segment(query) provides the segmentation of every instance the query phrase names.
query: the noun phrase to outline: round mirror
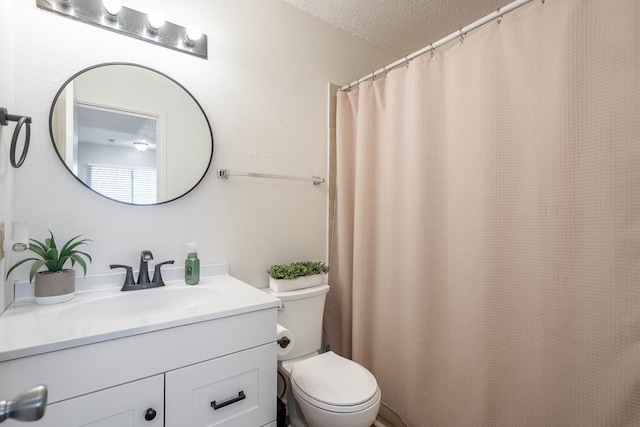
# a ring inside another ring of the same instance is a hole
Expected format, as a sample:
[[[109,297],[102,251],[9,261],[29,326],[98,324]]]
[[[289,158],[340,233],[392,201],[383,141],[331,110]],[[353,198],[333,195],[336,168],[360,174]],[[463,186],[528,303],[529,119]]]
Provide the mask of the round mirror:
[[[136,205],[152,205],[172,201],[191,191],[204,177],[211,163],[213,152],[213,138],[209,121],[197,100],[179,83],[158,71],[137,64],[119,63],[106,63],[84,69],[70,78],[57,93],[52,105],[49,122],[52,141],[59,157],[71,173],[86,186],[101,195],[118,202]]]

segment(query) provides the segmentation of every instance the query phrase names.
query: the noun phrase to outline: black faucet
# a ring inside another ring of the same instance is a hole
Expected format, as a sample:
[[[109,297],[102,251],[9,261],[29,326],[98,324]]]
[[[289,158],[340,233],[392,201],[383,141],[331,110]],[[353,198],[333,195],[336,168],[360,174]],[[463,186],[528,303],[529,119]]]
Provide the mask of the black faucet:
[[[137,283],[134,281],[133,270],[130,266],[115,264],[110,265],[110,269],[119,268],[124,268],[126,272],[125,280],[123,285],[121,291],[137,290],[158,287],[165,286],[161,273],[161,265],[174,264],[173,260],[163,262],[155,265],[153,280],[149,280],[148,261],[154,259],[150,250],[142,250],[140,257],[140,266],[138,279]]]
[[[148,268],[148,261],[153,260],[153,256],[150,250],[142,250],[140,256],[140,263],[139,274],[137,284],[142,285],[151,283],[150,282]]]

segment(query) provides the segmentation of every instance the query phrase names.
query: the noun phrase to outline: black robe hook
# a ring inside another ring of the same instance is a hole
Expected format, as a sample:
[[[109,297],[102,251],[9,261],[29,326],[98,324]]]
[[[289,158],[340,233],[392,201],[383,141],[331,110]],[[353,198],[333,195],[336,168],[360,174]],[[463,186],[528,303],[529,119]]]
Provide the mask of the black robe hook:
[[[7,109],[0,107],[0,125],[4,126],[8,125],[8,121],[13,121],[17,122],[16,128],[14,130],[11,142],[10,151],[10,159],[11,165],[15,168],[19,168],[25,161],[29,147],[30,139],[30,133],[31,117],[14,115],[8,114]],[[18,161],[16,161],[16,150],[17,142],[22,126],[26,124],[25,132],[26,132],[23,150]]]

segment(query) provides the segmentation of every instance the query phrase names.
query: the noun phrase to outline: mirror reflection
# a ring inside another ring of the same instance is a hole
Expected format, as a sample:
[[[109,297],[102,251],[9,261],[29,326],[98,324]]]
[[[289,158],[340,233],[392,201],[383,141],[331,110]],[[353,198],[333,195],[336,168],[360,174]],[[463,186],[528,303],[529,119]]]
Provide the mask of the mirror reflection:
[[[156,204],[174,200],[189,192],[202,180],[210,165],[213,153],[212,132],[206,115],[194,97],[176,81],[154,70],[135,64],[112,63],[95,66],[79,72],[66,82],[55,97],[50,114],[50,129],[53,142],[59,157],[71,173],[87,187],[103,196],[119,202],[140,205]]]

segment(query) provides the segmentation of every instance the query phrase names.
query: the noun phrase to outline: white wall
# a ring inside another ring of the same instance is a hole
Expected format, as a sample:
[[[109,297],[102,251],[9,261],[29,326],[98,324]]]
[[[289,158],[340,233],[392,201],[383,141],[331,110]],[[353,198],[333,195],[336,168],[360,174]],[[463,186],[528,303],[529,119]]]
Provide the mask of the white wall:
[[[307,15],[279,0],[224,0],[214,1],[124,0],[126,6],[147,12],[152,7],[162,10],[167,20],[184,25],[197,21],[209,38],[209,60],[205,60],[97,28],[35,8],[35,0],[13,1],[13,18],[7,18],[7,0],[0,0],[0,21],[15,22],[15,109],[33,117],[31,153],[24,166],[15,173],[15,220],[29,221],[31,238],[44,238],[49,228],[62,239],[81,233],[94,240],[88,251],[95,257],[88,273],[108,272],[110,262],[137,266],[140,249],[151,249],[157,261],[173,259],[182,264],[184,242],[198,241],[202,263],[229,262],[232,274],[260,288],[268,285],[265,271],[270,264],[304,260],[324,260],[326,256],[327,213],[327,186],[302,182],[233,177],[226,181],[215,178],[217,168],[242,171],[327,177],[327,82],[345,84],[397,59]],[[150,207],[122,205],[102,198],[81,186],[58,160],[48,134],[48,114],[55,92],[72,74],[92,64],[115,61],[135,62],[157,69],[182,83],[200,101],[212,124],[215,145],[213,166],[199,187],[173,203]],[[2,57],[3,78],[7,64]],[[6,22],[0,22],[1,36]]]

